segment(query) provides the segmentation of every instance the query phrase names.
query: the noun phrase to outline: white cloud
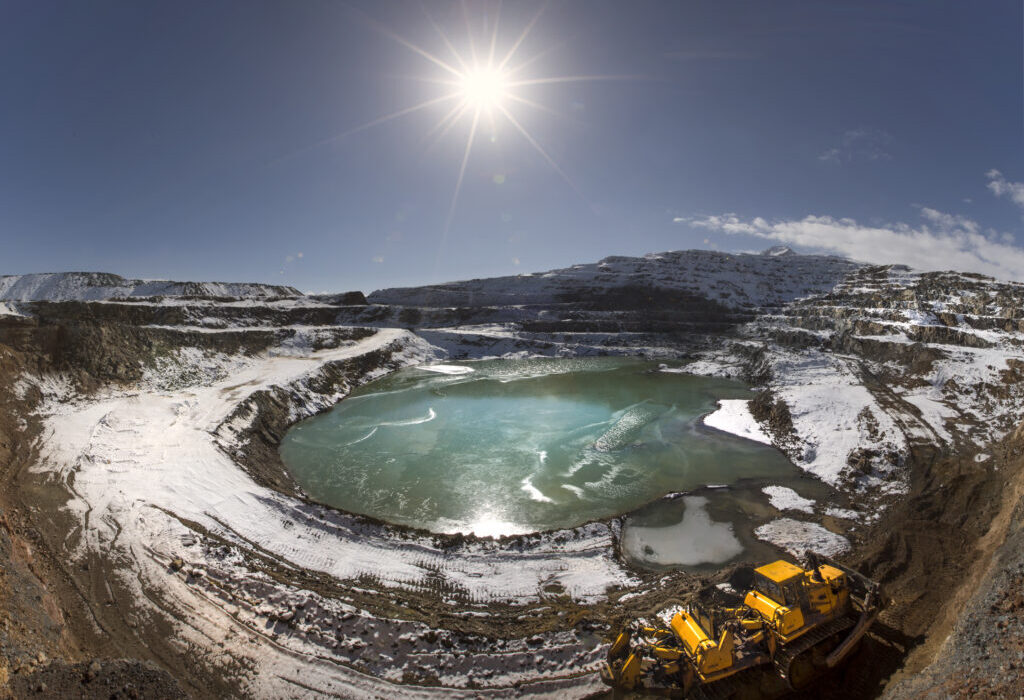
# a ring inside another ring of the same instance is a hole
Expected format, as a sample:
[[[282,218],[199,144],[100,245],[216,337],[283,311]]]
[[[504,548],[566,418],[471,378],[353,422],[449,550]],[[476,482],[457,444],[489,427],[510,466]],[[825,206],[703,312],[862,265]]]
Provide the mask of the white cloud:
[[[1005,279],[1024,280],[1024,249],[1009,244],[1006,235],[990,231],[983,232],[975,221],[929,208],[922,208],[920,213],[925,222],[916,226],[904,223],[877,226],[863,225],[852,219],[810,215],[798,220],[767,220],[760,217],[745,218],[732,214],[692,218],[676,217],[675,221],[702,229],[730,234],[743,234],[816,251],[839,254],[861,261],[879,264],[903,263],[922,270],[951,270],[977,272]]]
[[[379,255],[371,258],[372,262],[375,263],[379,264],[384,262],[384,257]]]
[[[1015,204],[1024,210],[1024,182],[1013,182],[1007,181],[1000,171],[993,169],[985,174],[989,181],[987,187],[998,197],[1006,196]]]
[[[921,207],[921,216],[925,219],[940,231],[952,231],[960,229],[969,233],[975,234],[979,232],[978,224],[972,220],[962,216],[949,214],[927,207]]]
[[[890,160],[892,157],[887,150],[893,139],[891,135],[882,130],[869,127],[862,127],[844,132],[837,146],[827,149],[818,156],[819,161],[835,163],[844,163],[858,161],[867,161]]]

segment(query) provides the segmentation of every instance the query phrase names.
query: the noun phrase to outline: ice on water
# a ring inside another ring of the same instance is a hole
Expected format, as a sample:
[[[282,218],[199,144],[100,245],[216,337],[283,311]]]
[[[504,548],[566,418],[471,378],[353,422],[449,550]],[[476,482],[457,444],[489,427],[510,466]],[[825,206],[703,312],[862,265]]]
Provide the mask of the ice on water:
[[[629,557],[642,563],[668,566],[673,565],[693,566],[724,563],[741,554],[744,548],[735,535],[732,524],[713,521],[706,509],[708,499],[697,496],[684,497],[685,509],[682,520],[678,523],[663,527],[646,527],[627,524],[623,532],[622,546]]]

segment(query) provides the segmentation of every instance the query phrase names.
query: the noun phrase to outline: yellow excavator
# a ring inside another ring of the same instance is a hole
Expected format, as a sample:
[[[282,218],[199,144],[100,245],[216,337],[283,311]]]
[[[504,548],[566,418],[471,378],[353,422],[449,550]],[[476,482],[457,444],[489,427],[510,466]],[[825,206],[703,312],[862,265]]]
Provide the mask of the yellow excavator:
[[[708,588],[672,616],[667,627],[631,623],[613,642],[601,674],[603,682],[617,690],[691,698],[729,698],[740,693],[757,671],[770,671],[790,689],[801,690],[828,669],[836,667],[855,647],[885,605],[880,585],[846,566],[809,551],[807,569],[781,559],[754,569],[744,596],[727,585]]]

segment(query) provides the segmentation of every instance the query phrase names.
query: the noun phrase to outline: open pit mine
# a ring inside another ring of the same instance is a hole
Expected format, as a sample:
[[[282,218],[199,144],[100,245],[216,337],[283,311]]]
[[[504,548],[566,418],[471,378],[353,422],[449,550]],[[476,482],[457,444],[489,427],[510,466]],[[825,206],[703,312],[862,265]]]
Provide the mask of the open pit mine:
[[[668,640],[684,653],[682,623],[703,619],[687,605],[704,590],[740,591],[766,571],[782,583],[792,573],[836,597],[820,609],[832,616],[862,584],[873,618],[839,665],[809,680],[797,697],[1019,697],[1024,685],[1024,285],[959,272],[925,272],[774,249],[758,255],[687,251],[613,258],[549,272],[409,288],[310,296],[280,285],[137,281],[98,272],[0,276],[0,686],[10,697],[540,697],[577,698],[608,695],[608,659],[623,659],[622,629],[648,629],[651,649]],[[783,697],[789,686],[723,686],[715,697]],[[749,614],[743,638],[761,645],[765,624]],[[834,563],[804,570],[807,549]],[[757,569],[780,559],[800,568]]]

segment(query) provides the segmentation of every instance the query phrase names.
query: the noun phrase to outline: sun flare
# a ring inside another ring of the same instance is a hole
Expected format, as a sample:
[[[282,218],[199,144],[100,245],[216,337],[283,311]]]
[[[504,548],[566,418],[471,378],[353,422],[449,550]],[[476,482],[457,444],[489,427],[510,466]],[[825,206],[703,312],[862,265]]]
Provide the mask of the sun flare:
[[[601,80],[620,79],[625,76],[593,75],[569,75],[546,77],[533,77],[525,74],[526,69],[546,52],[542,51],[526,58],[516,58],[542,13],[541,9],[526,25],[518,36],[508,44],[504,51],[499,50],[498,16],[482,15],[481,33],[489,37],[482,45],[475,40],[471,17],[467,15],[466,50],[458,50],[452,40],[427,13],[426,19],[436,32],[445,50],[438,54],[416,45],[375,21],[366,18],[380,32],[444,72],[443,77],[423,76],[421,80],[441,86],[441,94],[382,116],[347,131],[335,138],[347,136],[411,114],[445,105],[448,110],[429,133],[434,144],[459,124],[467,125],[461,161],[444,229],[445,236],[451,225],[469,160],[478,132],[485,127],[491,129],[492,139],[501,126],[509,127],[527,142],[532,149],[582,197],[581,192],[521,119],[518,113],[524,109],[539,111],[565,118],[562,114],[522,94],[534,86]]]
[[[458,82],[458,86],[466,105],[474,109],[490,110],[501,107],[508,97],[510,88],[508,75],[503,71],[494,67],[487,66],[469,69],[462,74]]]

